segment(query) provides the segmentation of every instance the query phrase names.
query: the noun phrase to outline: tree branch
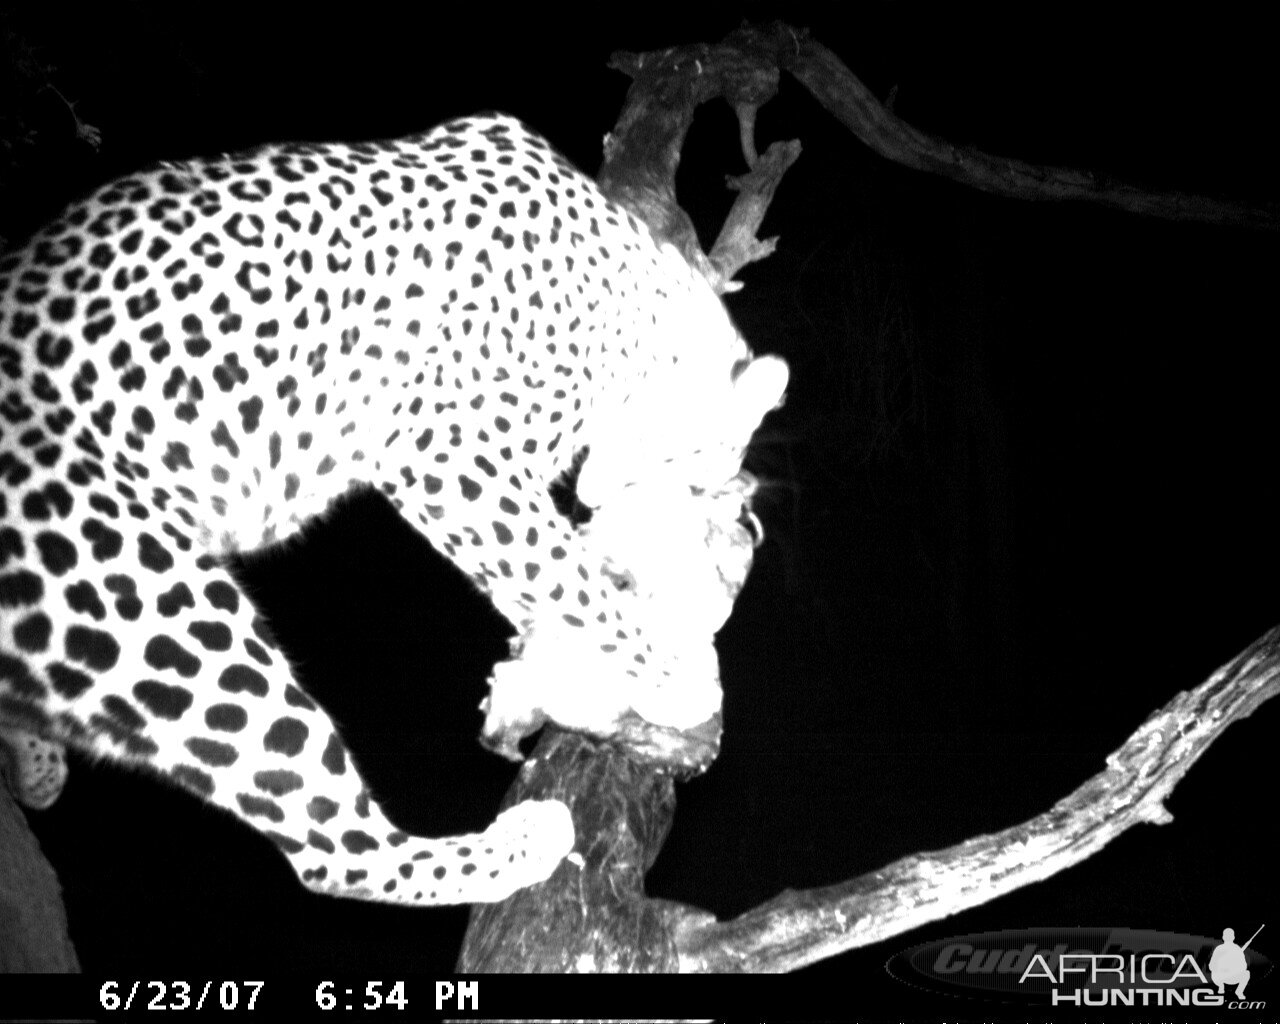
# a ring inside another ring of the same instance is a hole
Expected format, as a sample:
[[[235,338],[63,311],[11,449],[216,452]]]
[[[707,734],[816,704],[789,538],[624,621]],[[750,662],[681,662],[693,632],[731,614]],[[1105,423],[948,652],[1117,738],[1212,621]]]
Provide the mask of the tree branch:
[[[799,156],[801,146],[795,141],[774,144],[762,159],[757,156],[754,138],[755,111],[777,92],[778,69],[749,49],[724,45],[713,47],[700,44],[651,54],[614,53],[609,65],[634,79],[613,132],[606,138],[603,163],[597,177],[604,192],[650,226],[657,237],[675,244],[720,293],[736,289],[732,279],[741,267],[772,254],[775,240],[757,241],[755,237],[782,175]],[[697,106],[719,96],[731,102],[739,117],[743,156],[750,173],[728,181],[740,194],[709,257],[702,252],[692,222],[676,200],[675,177],[683,144]]]
[[[742,30],[762,42],[771,37],[779,66],[792,74],[821,104],[875,153],[905,166],[947,178],[982,191],[1011,198],[1038,201],[1083,201],[1149,217],[1273,230],[1280,226],[1280,208],[1273,204],[1249,204],[1178,192],[1146,190],[1085,171],[1039,165],[959,146],[920,131],[890,112],[828,48],[781,24],[765,30]]]
[[[909,856],[858,879],[821,889],[787,892],[730,922],[693,924],[678,936],[679,970],[685,973],[791,971],[849,950],[874,943],[976,906],[1053,875],[1092,856],[1130,828],[1143,823],[1166,824],[1173,819],[1163,804],[1178,782],[1230,724],[1243,719],[1280,691],[1280,628],[1276,626],[1193,691],[1181,693],[1153,715],[1107,761],[1107,767],[1041,815],[998,833],[977,837],[945,850]]]
[[[608,152],[599,180],[608,192],[636,167],[647,167],[640,177],[649,202],[636,204],[651,225],[678,226],[688,219],[675,212],[674,175],[683,141],[697,104],[721,95],[735,108],[742,125],[747,164],[753,167],[752,148],[746,145],[755,110],[776,92],[780,72],[787,71],[834,117],[878,155],[907,167],[944,177],[987,193],[1030,201],[1083,201],[1149,217],[1272,230],[1280,228],[1280,207],[1274,204],[1239,202],[1179,192],[1145,190],[1086,171],[1038,165],[953,144],[914,128],[881,103],[831,50],[788,25],[778,23],[764,27],[744,26],[717,45],[695,44],[646,55],[615,53],[610,64],[634,78],[616,132],[631,133],[632,144],[618,149],[621,171],[613,165]],[[631,187],[622,185],[624,201]],[[704,259],[699,251],[691,261]]]

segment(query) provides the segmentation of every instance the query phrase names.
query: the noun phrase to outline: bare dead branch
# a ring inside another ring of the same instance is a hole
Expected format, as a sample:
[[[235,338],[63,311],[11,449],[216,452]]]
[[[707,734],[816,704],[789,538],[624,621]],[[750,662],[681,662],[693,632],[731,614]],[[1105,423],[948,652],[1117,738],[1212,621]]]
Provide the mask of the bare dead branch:
[[[776,248],[777,237],[761,240],[756,237],[782,176],[800,154],[800,142],[793,140],[772,144],[763,157],[757,159],[748,174],[730,179],[730,187],[738,190],[739,194],[708,257],[716,273],[715,283],[721,293],[735,290],[741,285],[732,279],[743,265],[769,257]]]
[[[748,162],[754,145],[753,130],[742,114],[773,96],[781,70],[792,74],[834,117],[877,154],[904,166],[944,177],[991,194],[1032,201],[1083,201],[1149,217],[1273,230],[1280,226],[1280,208],[1275,204],[1232,201],[1180,192],[1148,190],[1086,171],[1040,165],[956,145],[916,129],[893,113],[889,104],[881,103],[834,53],[802,31],[780,23],[765,27],[744,26],[717,45],[696,44],[651,55],[615,54],[610,64],[635,78],[616,132],[624,134],[641,125],[656,126],[658,110],[672,127],[655,133],[663,139],[666,155],[648,181],[663,213],[656,223],[681,223],[674,211],[674,172],[695,105],[721,95],[738,110]],[[600,180],[607,190],[617,181],[607,158]],[[643,162],[640,149],[629,149],[623,168]],[[636,136],[639,146],[648,136],[648,128]]]
[[[1235,202],[1179,192],[1145,190],[1084,171],[1038,165],[1011,158],[994,156],[970,147],[960,147],[912,127],[881,104],[831,50],[783,25],[763,31],[772,33],[780,66],[796,77],[822,105],[874,152],[905,166],[945,177],[982,191],[1011,198],[1038,201],[1084,201],[1145,216],[1170,220],[1269,229],[1280,227],[1280,209],[1276,205]]]
[[[1280,691],[1280,629],[1277,625],[1193,691],[1181,693],[1153,715],[1107,761],[1107,767],[1045,813],[1001,832],[975,838],[938,852],[913,855],[849,882],[809,891],[789,891],[730,922],[715,923],[692,916],[677,936],[680,972],[789,972],[826,958],[894,936],[976,906],[1053,875],[1092,856],[1124,832],[1141,823],[1165,824],[1173,819],[1163,804],[1177,783],[1230,724],[1243,719]]]
[[[657,237],[671,242],[721,293],[734,290],[733,277],[742,266],[771,254],[775,243],[754,238],[782,175],[800,154],[799,142],[779,143],[762,159],[757,159],[754,127],[756,110],[777,92],[778,69],[748,48],[722,45],[713,47],[700,44],[651,54],[614,53],[609,64],[634,79],[613,132],[608,136],[598,180],[605,192],[649,225]],[[749,173],[729,182],[740,194],[709,259],[702,250],[692,222],[676,201],[675,177],[683,144],[697,106],[719,96],[727,100],[738,114],[742,149]]]

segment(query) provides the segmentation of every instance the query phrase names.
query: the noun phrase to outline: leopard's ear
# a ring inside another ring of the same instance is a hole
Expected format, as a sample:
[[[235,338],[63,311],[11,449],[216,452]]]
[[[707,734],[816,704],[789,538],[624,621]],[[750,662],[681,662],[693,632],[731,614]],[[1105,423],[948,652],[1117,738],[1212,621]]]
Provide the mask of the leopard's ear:
[[[785,400],[785,392],[789,379],[789,371],[786,363],[780,358],[771,354],[750,359],[744,367],[740,364],[735,367],[734,390],[736,405],[746,420],[758,423],[769,412],[781,406]]]

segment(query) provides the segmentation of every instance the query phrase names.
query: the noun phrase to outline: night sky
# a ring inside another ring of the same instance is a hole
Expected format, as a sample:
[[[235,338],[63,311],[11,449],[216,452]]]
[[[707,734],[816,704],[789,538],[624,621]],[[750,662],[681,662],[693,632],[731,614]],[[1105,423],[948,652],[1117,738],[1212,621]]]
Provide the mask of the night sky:
[[[869,153],[792,81],[760,115],[759,142],[798,137],[804,147],[764,226],[782,239],[775,257],[746,270],[728,307],[755,350],[783,355],[793,370],[788,405],[765,424],[747,465],[765,482],[757,508],[768,533],[750,580],[718,642],[726,694],[724,751],[709,774],[680,788],[675,828],[648,882],[651,893],[733,916],[784,890],[829,884],[1032,817],[1085,781],[1147,716],[1280,621],[1275,489],[1278,235],[1153,221],[1109,210],[1004,200],[890,165]],[[804,8],[702,4],[698,15],[596,11],[589,20],[465,5],[448,21],[423,5],[364,4],[286,19],[272,5],[96,4],[70,16],[60,5],[17,5],[14,22],[51,65],[58,88],[104,136],[101,152],[52,148],[4,225],[48,217],[80,191],[146,163],[288,139],[348,140],[409,134],[458,114],[494,108],[520,115],[590,173],[628,82],[605,67],[610,52],[719,39],[744,16],[805,24],[882,98],[896,85],[895,112],[926,132],[1025,160],[1076,166],[1141,185],[1273,201],[1276,81],[1263,30],[1247,24],[1063,24],[1039,12],[1018,23],[915,18],[904,5],[870,4],[829,23]],[[506,626],[389,507],[372,497],[353,500],[299,545],[253,558],[244,575],[308,687],[335,716],[390,816],[408,830],[437,835],[485,827],[513,772],[475,743],[486,673],[505,648]],[[32,822],[60,875],[82,966],[95,973],[326,971],[381,974],[451,971],[466,909],[414,911],[309,896],[268,841],[224,814],[154,780],[77,760],[64,798]],[[881,969],[894,951],[945,934],[1028,926],[1119,925],[1212,935],[1280,920],[1274,873],[1277,708],[1271,705],[1219,741],[1169,800],[1173,824],[1134,830],[1082,866],[959,917],[816,968],[890,998],[903,991]],[[720,181],[743,170],[732,116],[722,104],[699,112],[681,169],[680,196],[709,244],[731,199]]]

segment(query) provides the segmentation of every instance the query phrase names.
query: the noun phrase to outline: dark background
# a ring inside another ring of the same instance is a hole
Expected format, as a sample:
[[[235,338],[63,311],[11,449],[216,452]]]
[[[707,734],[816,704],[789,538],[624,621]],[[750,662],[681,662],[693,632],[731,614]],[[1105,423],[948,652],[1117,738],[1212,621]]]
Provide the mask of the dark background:
[[[760,117],[760,143],[797,136],[805,145],[764,226],[782,239],[775,257],[746,271],[729,307],[753,347],[788,359],[793,383],[786,408],[767,421],[748,464],[766,483],[758,507],[769,537],[719,643],[726,695],[724,749],[712,772],[687,786],[649,891],[732,917],[789,887],[823,886],[1032,817],[1088,778],[1151,711],[1207,675],[1280,619],[1275,497],[1277,236],[1159,222],[1095,208],[1001,200],[885,163],[864,148],[789,81]],[[1,6],[10,35],[7,111],[27,109],[42,138],[6,176],[1,234],[17,237],[79,191],[148,162],[287,139],[350,140],[415,132],[459,113],[501,108],[525,119],[590,173],[628,82],[605,67],[609,52],[719,39],[744,16],[805,24],[882,98],[896,85],[895,111],[919,128],[1000,154],[1088,169],[1143,185],[1274,201],[1275,64],[1264,27],[1203,13],[1198,24],[1064,22],[1061,7],[988,22],[893,4],[841,5],[838,20],[799,6],[687,4],[682,12],[514,12],[486,4],[309,6],[103,3]],[[513,772],[475,743],[486,673],[504,650],[505,625],[389,508],[372,498],[352,501],[297,546],[252,558],[245,575],[306,682],[339,722],[391,817],[409,830],[441,835],[487,824]],[[414,911],[309,896],[268,842],[227,816],[155,781],[77,760],[64,798],[32,821],[63,882],[73,936],[87,971],[144,975],[297,970],[381,975],[451,970],[466,909]],[[1082,866],[959,917],[811,969],[843,982],[854,1004],[911,997],[881,967],[900,948],[946,934],[1028,926],[1121,925],[1213,935],[1280,923],[1275,877],[1276,708],[1268,707],[1217,743],[1170,799],[1172,825],[1134,829]],[[742,170],[732,115],[720,105],[699,112],[680,174],[681,197],[709,243],[730,201],[722,176]],[[52,81],[104,135],[100,153],[57,137],[65,114],[48,94],[24,98],[14,62],[27,46],[52,70]],[[1272,978],[1249,993],[1280,1002]]]

